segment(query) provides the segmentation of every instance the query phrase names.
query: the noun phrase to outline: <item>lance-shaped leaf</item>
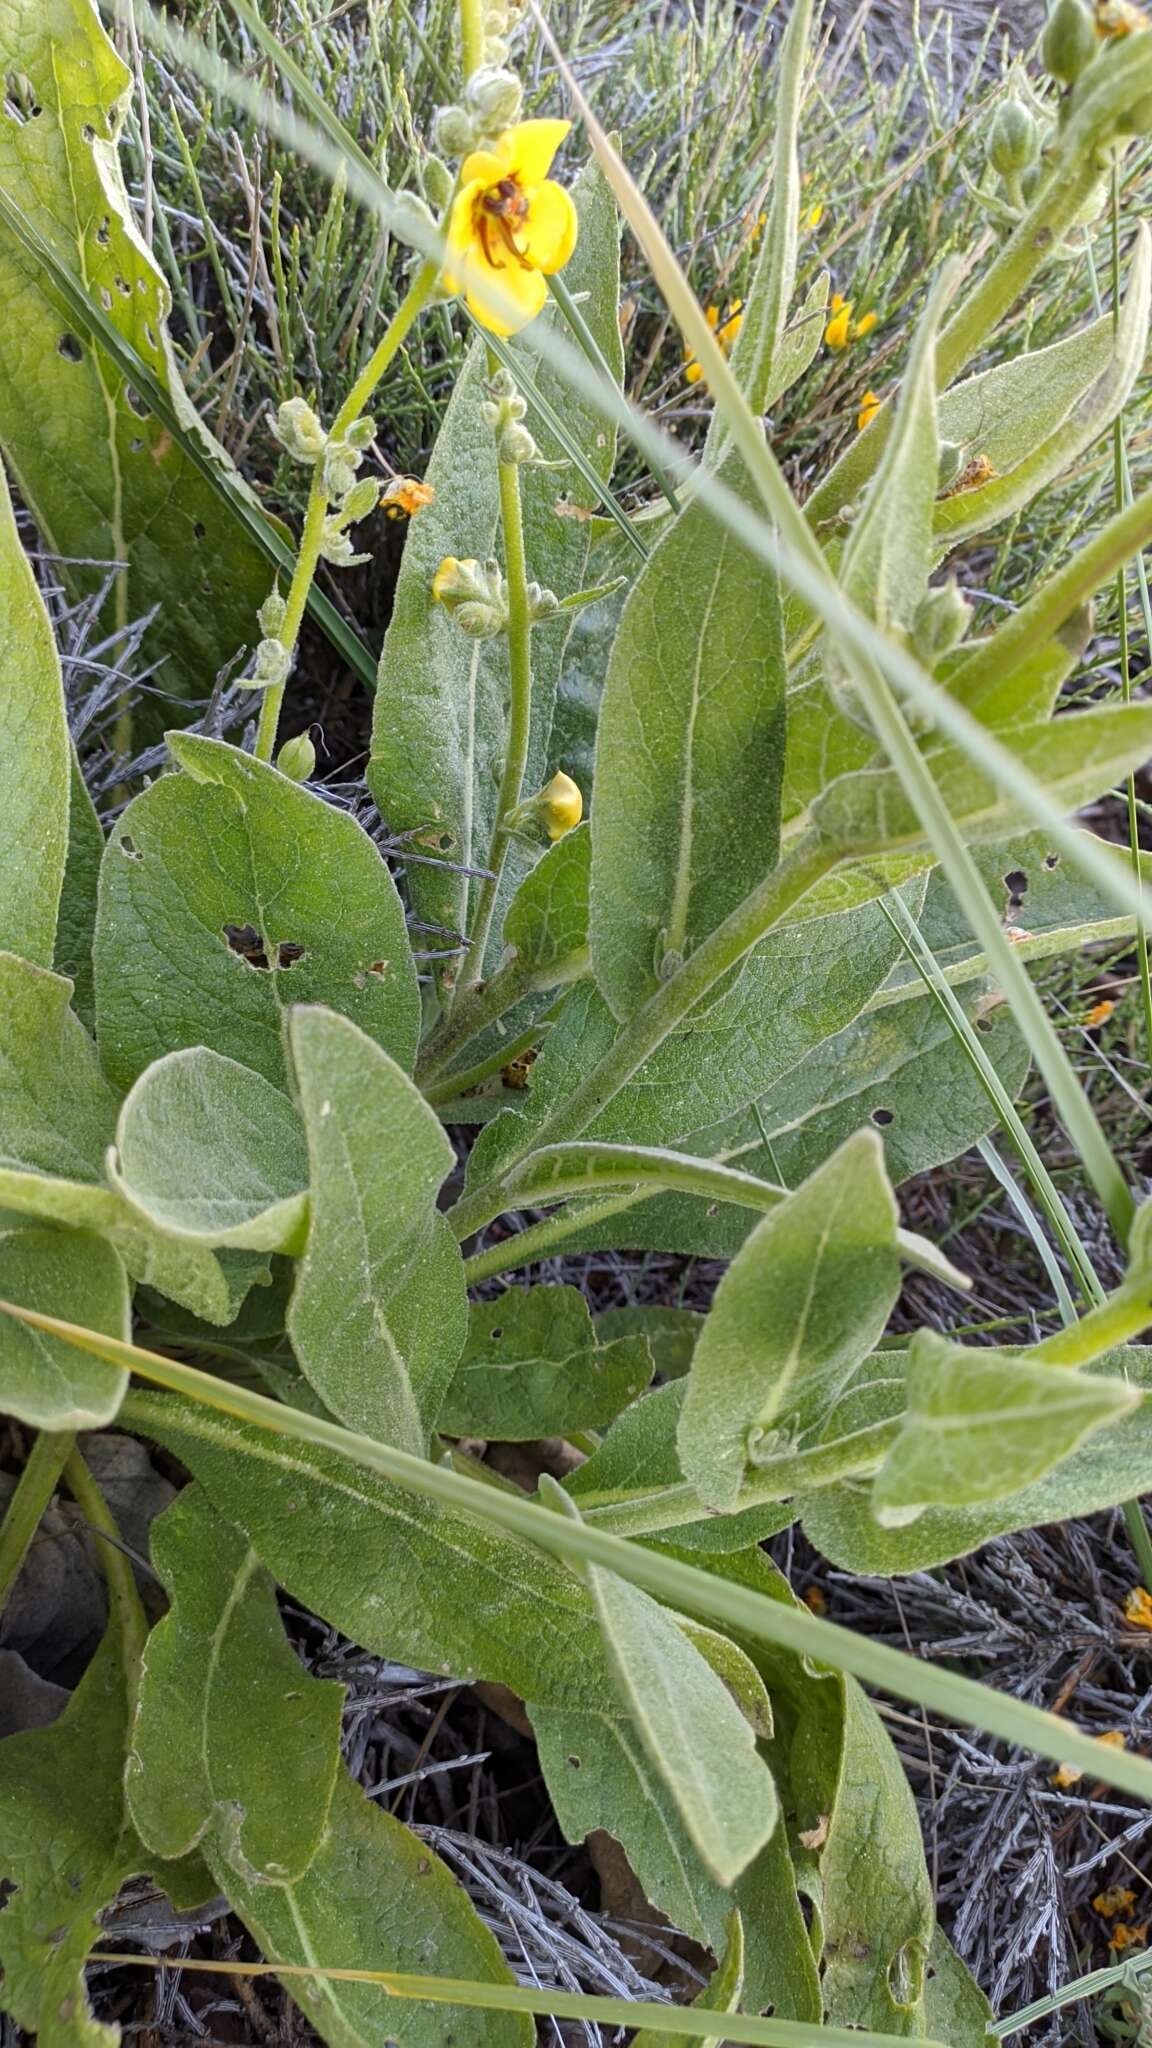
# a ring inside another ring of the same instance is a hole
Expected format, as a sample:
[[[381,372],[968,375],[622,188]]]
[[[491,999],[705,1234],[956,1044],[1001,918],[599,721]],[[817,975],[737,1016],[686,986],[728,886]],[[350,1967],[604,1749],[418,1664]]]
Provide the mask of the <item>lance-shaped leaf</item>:
[[[598,1340],[587,1304],[577,1287],[542,1286],[526,1290],[513,1287],[498,1298],[472,1304],[465,1346],[439,1418],[439,1428],[448,1434],[520,1441],[605,1426],[647,1388],[654,1367],[644,1337],[630,1336],[606,1343]]]
[[[1146,1398],[1135,1408],[1120,1407],[1116,1418],[1087,1437],[1065,1459],[1032,1482],[998,1500],[968,1507],[930,1506],[913,1524],[883,1528],[872,1513],[870,1483],[842,1485],[798,1503],[810,1542],[840,1568],[881,1576],[927,1569],[973,1551],[999,1535],[1046,1524],[1082,1518],[1152,1490],[1152,1402]],[[897,1419],[904,1410],[908,1353],[885,1350],[866,1362],[848,1394],[827,1423],[829,1433]],[[1147,1396],[1152,1389],[1152,1351],[1135,1345],[1115,1349],[1093,1365],[1093,1379],[1110,1378]]]
[[[113,1247],[88,1232],[26,1228],[0,1234],[0,1299],[74,1322],[126,1341],[130,1334],[130,1298],[124,1269]],[[0,1317],[0,1409],[37,1428],[60,1431],[98,1427],[112,1420],[120,1405],[129,1375],[122,1368],[104,1361],[58,1337],[33,1330],[7,1314]]]
[[[400,900],[384,861],[356,822],[264,763],[216,740],[172,735],[170,746],[184,773],[162,778],[130,804],[107,847],[103,865],[95,951],[98,1033],[105,1069],[126,1087],[155,1059],[173,1050],[205,1044],[284,1088],[283,1012],[294,1003],[321,1001],[349,1016],[405,1065],[410,1065],[418,1033],[419,998]]]
[[[0,1163],[14,1169],[35,1171],[97,1183],[102,1180],[105,1150],[113,1138],[119,1097],[102,1074],[93,1044],[69,1007],[69,982],[12,954],[0,953],[0,1043],[5,1053],[0,1065]]]
[[[420,1454],[425,1450],[468,1328],[466,1292],[461,1251],[436,1203],[440,1185],[454,1164],[454,1151],[435,1115],[401,1069],[348,1020],[312,1007],[294,1012],[289,1031],[311,1162],[311,1229],[288,1319],[298,1361],[330,1409],[348,1425]]]
[[[754,1730],[719,1677],[660,1603],[614,1574],[589,1566],[588,1582],[622,1703],[632,1719],[652,1762],[670,1790],[689,1836],[705,1867],[720,1885],[730,1886],[753,1859],[777,1825],[777,1802],[771,1774],[757,1754]]]
[[[1066,470],[1092,445],[1124,408],[1144,364],[1152,296],[1152,234],[1144,221],[1138,223],[1127,291],[1115,330],[1111,354],[1098,375],[1046,437],[1029,444],[1013,468],[971,488],[951,489],[936,506],[934,518],[935,550],[938,555],[1018,511]]]
[[[602,1702],[605,1678],[599,1635],[587,1591],[575,1574],[527,1543],[504,1535],[475,1517],[453,1514],[351,1465],[338,1455],[289,1442],[170,1397],[132,1395],[132,1426],[168,1445],[201,1483],[217,1510],[240,1527],[281,1586],[365,1648],[425,1670],[446,1668],[461,1680],[483,1677],[550,1704],[590,1705]]]
[[[1010,729],[1002,738],[1008,750],[1063,808],[1073,811],[1111,788],[1123,774],[1141,765],[1152,751],[1152,706],[1111,704]],[[923,827],[895,769],[877,767],[842,776],[811,807],[818,828],[839,844],[858,852],[892,850],[926,843]],[[946,745],[927,748],[925,757],[948,808],[969,839],[999,838],[1029,828],[1032,818],[1016,792],[1002,786],[994,767],[985,767],[960,748]]]
[[[0,1868],[16,1888],[0,1916],[0,2007],[47,2048],[116,2048],[120,2030],[97,2023],[88,2004],[83,1975],[88,1953],[99,1936],[99,1914],[113,1903],[124,1879],[144,1865],[124,1807],[123,1770],[140,1626],[135,1604],[111,1576],[109,1627],[60,1717],[48,1726],[11,1736],[0,1743]]]
[[[777,1423],[800,1430],[816,1420],[882,1333],[900,1288],[896,1209],[876,1132],[861,1131],[756,1227],[722,1281],[695,1349],[679,1431],[680,1458],[685,1475],[704,1501],[717,1508],[733,1506],[748,1466]]]
[[[418,917],[450,931],[465,931],[471,891],[478,885],[459,869],[484,866],[490,846],[505,746],[510,686],[505,638],[476,642],[465,638],[431,592],[436,569],[445,556],[483,560],[502,552],[494,433],[481,414],[489,374],[487,344],[478,337],[455,384],[425,477],[437,496],[409,529],[380,667],[368,785],[394,830],[413,834],[419,852],[445,855],[448,865],[414,865],[407,882]],[[591,522],[576,515],[598,501],[586,479],[536,466],[520,472],[528,574],[562,598],[590,585]],[[581,313],[613,375],[620,373],[618,234],[614,204],[599,171],[590,166],[573,188],[581,229],[564,281],[582,297]],[[547,780],[548,745],[559,672],[576,613],[567,612],[532,629],[532,723],[524,791],[536,790]],[[564,421],[598,477],[608,480],[614,457],[614,435],[557,374],[532,357],[532,383]],[[558,460],[564,453],[533,408],[527,422],[544,455]],[[449,959],[435,966],[453,980],[460,963]],[[555,305],[541,319],[556,322],[561,315]]]
[[[953,281],[947,273],[938,281],[917,329],[890,432],[882,456],[844,550],[839,576],[845,595],[886,630],[910,628],[926,588],[931,556],[932,511],[939,478],[939,436],[936,395],[936,334]]]
[[[132,1818],[145,1846],[167,1859],[182,1858],[211,1835],[214,1855],[250,1883],[301,1878],[312,1862],[325,1832],[339,1763],[343,1687],[308,1675],[285,1638],[272,1581],[243,1536],[219,1517],[196,1485],[186,1489],[151,1529],[152,1557],[172,1604],[147,1641],[125,1782]]]
[[[591,941],[597,983],[617,1017],[630,1016],[773,867],[779,852],[779,793],[783,770],[785,665],[781,606],[777,579],[697,501],[686,506],[641,569],[624,608],[609,664],[598,729],[595,801],[592,814]],[[724,467],[724,480],[746,496],[752,491],[739,457],[731,456]]]
[[[164,1231],[207,1244],[268,1251],[299,1250],[307,1211],[308,1153],[300,1118],[282,1092],[258,1074],[202,1046],[167,1055],[145,1070],[128,1094],[119,1117],[115,1157],[109,1169],[115,1186],[144,1217]]]
[[[232,494],[244,489],[225,452],[197,421],[181,387],[165,330],[170,295],[135,223],[117,155],[132,79],[93,9],[51,0],[9,10],[0,29],[0,73],[8,74],[7,114],[0,123],[0,189],[17,216],[0,224],[0,301],[6,310],[0,344],[0,442],[47,546],[66,560],[63,573],[83,592],[99,591],[108,563],[123,564],[107,602],[106,626],[148,615],[147,658],[162,661],[161,689],[200,697],[218,670],[255,632],[255,611],[271,583],[267,561],[211,480],[213,470],[225,474]],[[43,239],[73,285],[130,344],[201,453],[199,465],[95,340],[76,332],[66,304],[17,227]]]
[[[71,754],[59,661],[45,607],[19,540],[5,478],[0,467],[0,703],[3,719],[3,743],[0,747],[0,947],[46,967],[53,965],[55,933],[67,854]]]
[[[341,1766],[332,1803],[331,1824],[307,1873],[295,1882],[255,1883],[214,1854],[211,1860],[233,1908],[266,1955],[284,1963],[322,1965],[338,1958],[341,1966],[511,1985],[514,1979],[495,1938],[433,1848],[365,1796]],[[531,2048],[536,2031],[529,2016],[396,2000],[382,1984],[339,1982],[320,1976],[287,1978],[284,1985],[331,2048],[517,2048]]]
[[[1117,1380],[1042,1364],[996,1351],[970,1351],[928,1330],[915,1335],[909,1354],[906,1414],[902,1430],[872,1485],[873,1510],[883,1527],[901,1526],[932,1506],[961,1507],[998,1500],[1029,1485],[1061,1462],[1092,1433],[1141,1406],[1141,1390]]]

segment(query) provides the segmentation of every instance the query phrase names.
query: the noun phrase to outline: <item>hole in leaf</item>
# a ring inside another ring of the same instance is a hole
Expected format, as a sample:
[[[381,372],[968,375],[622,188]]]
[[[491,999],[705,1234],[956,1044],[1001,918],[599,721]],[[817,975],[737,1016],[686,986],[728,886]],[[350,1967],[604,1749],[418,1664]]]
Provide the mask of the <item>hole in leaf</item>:
[[[1022,901],[1027,892],[1029,884],[1029,879],[1025,871],[1017,869],[1005,874],[1003,878],[1004,885],[1012,899],[1017,902]]]
[[[102,246],[107,246],[110,239],[110,221],[109,216],[105,215],[96,233],[96,242]]]
[[[992,1021],[987,1017],[981,1016],[976,1019],[975,1024],[975,1029],[983,1035],[991,1035],[993,1028]]]
[[[205,537],[207,529],[202,521],[196,520],[193,525],[193,530],[194,536],[197,540],[201,540]]]
[[[147,419],[151,417],[148,405],[132,385],[126,384],[124,388],[126,400],[130,408],[142,419]]]
[[[134,437],[129,444],[129,451],[134,454],[143,452],[147,446],[147,442],[142,437]]]
[[[83,350],[80,342],[74,334],[67,332],[59,337],[57,344],[57,352],[64,358],[72,362],[80,362],[83,357]]]
[[[90,145],[96,141],[96,132],[91,123],[85,122],[82,126],[81,134],[85,143]]]
[[[1060,857],[1058,853],[1050,852],[1044,856],[1043,863],[1044,868],[1050,871],[1056,868],[1059,864]]]
[[[574,1769],[580,1769],[583,1761],[577,1754],[570,1754],[566,1760],[569,1766]]]
[[[229,948],[250,965],[261,970],[268,970],[269,962],[261,934],[250,924],[239,925],[226,924],[223,929]]]
[[[34,88],[29,78],[23,72],[12,70],[7,73],[5,80],[4,112],[10,120],[22,126],[27,120],[38,118],[42,110],[37,100]]]
[[[143,858],[129,835],[123,834],[118,842],[120,850],[124,856],[130,859],[138,859]]]
[[[387,974],[389,964],[385,961],[379,960],[370,964],[366,972],[378,978],[384,978]]]
[[[151,349],[156,350],[158,345],[156,335],[150,323],[145,322],[144,327],[144,333],[148,344]]]
[[[880,1107],[871,1111],[871,1120],[876,1127],[887,1127],[893,1123],[895,1114],[891,1109]]]
[[[305,956],[305,947],[295,942],[281,942],[277,949],[277,966],[281,969],[288,969]]]
[[[497,1341],[501,1339],[503,1335],[503,1328],[501,1326],[491,1330],[490,1336],[493,1341]]]
[[[131,295],[131,287],[122,275],[117,274],[115,281],[116,286],[122,295],[127,297]]]
[[[103,308],[106,312],[111,310],[113,302],[111,294],[107,287],[101,287],[100,294],[101,303]]]

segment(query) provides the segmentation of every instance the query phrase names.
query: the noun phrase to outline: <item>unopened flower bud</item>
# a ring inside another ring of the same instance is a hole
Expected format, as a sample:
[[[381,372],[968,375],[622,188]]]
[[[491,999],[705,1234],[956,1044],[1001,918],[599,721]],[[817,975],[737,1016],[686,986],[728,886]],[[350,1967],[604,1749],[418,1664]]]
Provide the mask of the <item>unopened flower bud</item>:
[[[293,782],[306,782],[314,772],[316,764],[316,751],[309,734],[305,732],[288,739],[280,749],[275,763],[280,772]]]
[[[489,63],[480,66],[468,80],[464,96],[466,109],[473,116],[478,134],[494,135],[513,125],[519,118],[523,96],[522,83],[514,72]]]
[[[580,823],[583,815],[583,799],[578,785],[564,771],[558,771],[544,788],[525,799],[506,818],[506,824],[525,836],[559,841]]]
[[[357,452],[348,450],[343,445],[329,446],[324,465],[324,479],[328,497],[334,502],[340,503],[354,487],[361,458]]]
[[[292,653],[278,638],[266,637],[258,643],[253,674],[250,681],[253,688],[267,688],[281,685],[287,681],[292,665]]]
[[[445,557],[442,561],[433,580],[432,596],[446,608],[459,628],[472,638],[493,637],[503,631],[507,622],[507,597],[506,586],[497,562],[491,559],[482,565],[470,558]]]
[[[372,558],[368,554],[355,552],[351,540],[338,515],[333,515],[324,520],[318,551],[322,559],[335,566],[349,567],[365,564]]]
[[[436,225],[431,209],[418,195],[405,191],[394,195],[392,209],[392,228],[399,239],[422,248],[434,233]]]
[[[1066,85],[1074,85],[1095,54],[1097,43],[1092,15],[1084,0],[1053,0],[1041,43],[1041,57],[1045,68],[1051,77]]]
[[[350,423],[342,438],[345,445],[355,451],[362,452],[370,446],[376,435],[376,420],[370,415],[361,415]]]
[[[436,148],[448,157],[461,157],[469,153],[475,146],[477,138],[472,119],[463,107],[453,104],[439,109],[435,117],[433,131]]]
[[[559,600],[554,592],[534,582],[529,582],[526,589],[528,615],[531,623],[543,622],[556,616],[561,608]]]
[[[951,577],[946,583],[930,589],[918,608],[914,621],[912,638],[916,650],[929,665],[957,646],[967,632],[974,610],[963,596],[955,579]]]
[[[1019,100],[1011,99],[1001,104],[992,121],[986,144],[986,154],[991,167],[1002,177],[1011,177],[1024,171],[1035,159],[1039,152],[1040,136],[1037,122],[1027,108]]]
[[[293,460],[314,465],[324,454],[328,443],[328,438],[316,413],[303,398],[296,397],[282,403],[270,418],[271,430],[278,443]]]
[[[538,457],[539,451],[531,432],[520,421],[512,420],[502,429],[497,442],[497,455],[499,463],[507,466],[533,463]]]
[[[257,617],[263,634],[272,637],[278,636],[283,625],[287,608],[285,600],[278,591],[273,591],[258,610]]]
[[[425,193],[431,205],[441,212],[446,207],[454,189],[454,180],[446,164],[437,155],[429,154],[424,161],[422,174]]]

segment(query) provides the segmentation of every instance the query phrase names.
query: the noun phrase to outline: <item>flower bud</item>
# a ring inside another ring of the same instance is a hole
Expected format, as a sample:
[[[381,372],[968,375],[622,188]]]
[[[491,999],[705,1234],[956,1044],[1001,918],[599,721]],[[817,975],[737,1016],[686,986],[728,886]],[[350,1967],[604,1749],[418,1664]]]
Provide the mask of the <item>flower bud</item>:
[[[1026,106],[1016,99],[1004,101],[996,112],[987,136],[986,151],[988,162],[999,175],[1009,177],[1021,173],[1034,161],[1039,152],[1040,140],[1038,125]]]
[[[271,430],[278,443],[293,460],[314,465],[324,454],[328,444],[328,438],[315,411],[299,396],[282,403],[270,417]]]
[[[1041,43],[1041,59],[1048,74],[1062,84],[1073,86],[1095,54],[1097,43],[1092,15],[1083,0],[1053,0]]]
[[[522,423],[512,420],[504,428],[497,441],[497,456],[500,465],[511,466],[531,463],[537,460],[539,452],[532,434]]]
[[[288,739],[280,749],[275,763],[280,772],[292,781],[301,783],[307,781],[314,772],[316,764],[316,751],[308,731]]]
[[[473,117],[479,135],[494,135],[513,125],[519,118],[523,96],[522,84],[514,72],[491,64],[484,64],[475,71],[468,81],[464,96],[466,109]]]
[[[493,637],[504,630],[507,620],[507,597],[506,586],[497,562],[491,559],[482,565],[470,558],[445,557],[433,578],[432,592],[434,599],[445,606],[460,629],[473,638]]]
[[[250,680],[252,688],[264,688],[283,685],[287,680],[292,666],[292,650],[284,646],[278,638],[266,637],[258,643],[253,674]]]
[[[436,148],[448,157],[461,157],[469,153],[475,146],[477,138],[473,122],[463,107],[454,104],[440,108],[435,117],[433,131]]]
[[[372,558],[366,553],[356,553],[339,514],[328,516],[323,523],[318,551],[322,559],[335,566],[349,567],[365,564]]]
[[[534,582],[529,582],[526,589],[528,615],[531,623],[543,622],[556,616],[561,608],[560,601],[552,590],[545,588]]]
[[[918,654],[930,665],[958,645],[967,632],[974,610],[962,594],[954,577],[943,584],[930,588],[917,610],[913,626],[913,644]]]
[[[432,212],[428,205],[414,193],[405,191],[393,195],[392,216],[392,228],[400,240],[422,247],[434,233],[436,225]]]
[[[263,634],[272,637],[278,636],[283,625],[287,610],[286,601],[277,590],[273,590],[257,612],[257,618]]]
[[[356,473],[362,459],[358,453],[348,450],[342,443],[329,446],[324,463],[324,479],[328,497],[333,502],[341,503],[356,483]]]
[[[454,181],[447,165],[437,156],[430,153],[423,163],[423,180],[425,192],[431,205],[441,211],[446,207],[454,189]]]
[[[583,814],[583,799],[578,785],[564,771],[558,771],[545,787],[522,801],[506,818],[505,822],[509,827],[525,836],[540,839],[544,836],[556,843],[581,822]]]
[[[356,452],[362,452],[370,446],[376,435],[376,420],[372,417],[365,414],[352,421],[343,436],[343,444]]]

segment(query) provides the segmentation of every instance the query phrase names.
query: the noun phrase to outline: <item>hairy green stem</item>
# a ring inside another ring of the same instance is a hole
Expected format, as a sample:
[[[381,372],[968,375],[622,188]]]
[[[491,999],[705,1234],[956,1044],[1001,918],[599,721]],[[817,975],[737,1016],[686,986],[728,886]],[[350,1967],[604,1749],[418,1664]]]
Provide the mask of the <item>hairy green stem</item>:
[[[484,55],[483,0],[459,0],[459,14],[461,37],[461,67],[465,84],[477,68],[482,64]]]
[[[360,416],[421,311],[426,307],[439,276],[439,263],[429,260],[421,265],[374,352],[350,390],[334,420],[330,436],[337,441]],[[287,599],[284,619],[277,637],[290,654],[294,652],[318,564],[328,501],[322,461],[314,469],[301,539]],[[286,683],[268,686],[263,698],[255,747],[256,758],[266,762],[273,759]]]
[[[752,1507],[772,1505],[851,1477],[875,1473],[903,1427],[901,1414],[834,1441],[766,1460],[745,1472],[745,1483],[730,1512],[736,1515]],[[641,1497],[595,1504],[595,1495],[578,1495],[578,1504],[587,1525],[625,1536],[652,1535],[707,1518],[725,1519],[707,1508],[685,1481]]]
[[[41,1431],[35,1440],[0,1527],[0,1615],[4,1609],[38,1527],[55,1491],[57,1483],[75,1444],[75,1433]]]
[[[96,1534],[99,1563],[107,1585],[109,1598],[109,1626],[120,1630],[121,1652],[129,1689],[134,1690],[136,1675],[148,1630],[131,1565],[123,1549],[119,1532],[102,1493],[78,1448],[73,1447],[64,1468],[65,1481],[89,1528]]]
[[[1152,1324],[1152,1287],[1146,1286],[1123,1286],[1074,1324],[1054,1334],[1032,1349],[1029,1355],[1037,1362],[1057,1367],[1076,1368],[1096,1360],[1108,1350],[1132,1341]]]
[[[497,1075],[514,1060],[536,1047],[551,1028],[559,1015],[567,996],[566,992],[528,1027],[470,1068],[457,1070],[426,1087],[423,1092],[429,1104],[435,1108],[466,1095]]]
[[[728,971],[840,862],[837,849],[814,833],[802,840],[787,859],[769,874],[627,1023],[604,1057],[535,1133],[531,1133],[504,1163],[502,1173],[536,1149],[581,1136],[657,1048]],[[464,1199],[448,1214],[461,1241],[499,1212],[500,1184],[497,1180]]]
[[[646,1197],[646,1192],[629,1189],[621,1195],[590,1204],[575,1216],[569,1211],[513,1234],[464,1260],[464,1273],[469,1287],[552,1255],[585,1229],[625,1213]]]
[[[1138,1981],[1152,1969],[1152,1951],[1148,1951],[1070,1981],[1056,1992],[1041,1998],[1003,2019],[990,2022],[988,2031],[1000,2039],[1004,2039],[1064,2008],[1094,1995]]]
[[[507,638],[510,676],[509,720],[503,768],[497,798],[495,823],[486,866],[488,871],[481,885],[471,923],[468,959],[476,977],[481,977],[514,825],[512,815],[521,799],[528,756],[531,721],[531,627],[519,468],[517,463],[498,464],[500,504],[508,598]]]

